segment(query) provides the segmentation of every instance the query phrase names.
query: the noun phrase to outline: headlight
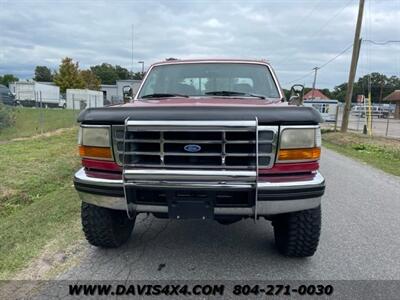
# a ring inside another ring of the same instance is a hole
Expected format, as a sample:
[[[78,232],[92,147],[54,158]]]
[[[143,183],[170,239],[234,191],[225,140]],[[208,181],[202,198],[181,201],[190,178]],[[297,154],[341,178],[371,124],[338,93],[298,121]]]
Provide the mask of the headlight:
[[[102,159],[111,160],[112,156],[110,136],[110,126],[100,126],[86,127],[80,127],[78,138],[80,156],[85,158]]]
[[[299,128],[293,127],[286,127],[282,129],[280,139],[280,145],[278,155],[278,162],[301,161],[307,161],[318,160],[320,156],[321,138],[320,128],[311,128],[297,127]]]
[[[110,145],[110,128],[108,127],[82,127],[80,128],[79,137],[79,144],[81,145],[90,146],[105,147],[109,147]]]
[[[280,147],[282,149],[306,148],[310,148],[315,146],[315,129],[286,129],[282,131]]]

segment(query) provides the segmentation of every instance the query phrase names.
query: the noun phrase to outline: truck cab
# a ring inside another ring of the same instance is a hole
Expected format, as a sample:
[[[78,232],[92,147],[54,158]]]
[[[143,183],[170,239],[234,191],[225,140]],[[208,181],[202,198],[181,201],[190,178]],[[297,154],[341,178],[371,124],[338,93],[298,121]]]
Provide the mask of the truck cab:
[[[247,218],[258,220],[262,218],[272,222],[277,248],[283,255],[301,257],[312,256],[317,249],[321,225],[321,201],[325,188],[325,180],[318,170],[321,151],[320,115],[314,108],[294,105],[286,101],[272,67],[264,61],[232,60],[171,60],[151,65],[134,99],[129,103],[103,108],[88,108],[80,114],[79,151],[82,161],[82,168],[74,175],[74,183],[82,201],[82,220],[83,230],[89,243],[101,247],[118,247],[130,238],[137,214],[147,213],[159,218],[186,219],[213,219],[222,224],[229,224]]]

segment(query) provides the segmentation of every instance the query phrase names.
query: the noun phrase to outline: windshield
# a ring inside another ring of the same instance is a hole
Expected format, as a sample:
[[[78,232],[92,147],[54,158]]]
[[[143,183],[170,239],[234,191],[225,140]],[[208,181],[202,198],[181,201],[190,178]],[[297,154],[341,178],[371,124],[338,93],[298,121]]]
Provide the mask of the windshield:
[[[276,85],[269,69],[266,65],[258,64],[233,63],[183,63],[179,64],[163,65],[153,67],[150,72],[137,98],[151,98],[152,96],[161,98],[171,96],[237,96],[267,98],[279,98],[280,96]]]

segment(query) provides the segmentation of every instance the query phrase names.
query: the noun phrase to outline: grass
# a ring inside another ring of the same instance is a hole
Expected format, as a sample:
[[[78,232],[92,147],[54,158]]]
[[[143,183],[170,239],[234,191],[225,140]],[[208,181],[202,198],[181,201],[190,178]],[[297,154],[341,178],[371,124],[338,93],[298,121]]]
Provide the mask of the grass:
[[[322,136],[324,146],[343,154],[369,164],[388,173],[398,176],[400,176],[400,140],[389,139],[381,137],[371,137],[364,135],[353,133],[326,132]]]
[[[56,134],[28,140],[14,141],[0,146],[0,174],[2,174],[0,190],[0,279],[10,279],[15,272],[27,266],[32,259],[38,256],[45,247],[52,241],[57,240],[57,245],[65,245],[80,237],[81,233],[78,225],[80,207],[80,203],[72,183],[72,175],[79,165],[79,160],[77,154],[76,139],[77,129],[73,128]]]
[[[5,141],[16,138],[30,137],[30,136],[51,131],[62,128],[68,128],[76,125],[77,111],[62,109],[41,109],[43,110],[32,108],[14,108],[15,120],[15,125],[11,127],[0,130],[0,141]]]

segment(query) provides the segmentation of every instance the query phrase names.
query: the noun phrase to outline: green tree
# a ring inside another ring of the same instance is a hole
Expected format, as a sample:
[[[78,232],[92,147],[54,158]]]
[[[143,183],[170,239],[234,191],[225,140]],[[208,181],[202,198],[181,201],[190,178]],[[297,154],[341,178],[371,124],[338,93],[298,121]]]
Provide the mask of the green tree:
[[[146,73],[136,72],[134,73],[133,74],[132,79],[137,80],[142,80],[144,77]]]
[[[53,76],[50,69],[48,67],[44,66],[36,66],[35,71],[35,75],[34,80],[36,81],[49,82],[53,81]]]
[[[389,79],[386,75],[376,72],[372,72],[374,73],[364,75],[357,80],[354,84],[353,89],[352,102],[356,102],[357,95],[363,95],[368,97],[369,89],[369,85],[371,89],[371,97],[373,102],[381,102],[383,99],[385,97],[395,90],[400,88],[400,78],[392,75]],[[332,93],[332,97],[339,100],[343,102],[345,98],[347,87],[347,83],[342,83],[334,88]]]
[[[122,67],[118,65],[116,65],[115,68],[118,79],[119,80],[125,80],[130,78],[130,73],[127,69]]]
[[[131,74],[130,73],[127,69],[122,67],[118,65],[114,66],[108,63],[103,63],[100,65],[92,66],[91,69],[94,74],[98,77],[100,78],[102,84],[115,84],[117,80],[124,80],[132,78]],[[137,75],[141,73],[139,73],[134,73],[134,75]]]
[[[344,102],[345,97],[347,88],[347,83],[343,83],[339,85],[334,87],[334,89],[331,94],[333,99],[340,100],[338,101]]]
[[[56,72],[54,76],[54,80],[55,84],[59,86],[62,93],[65,93],[67,89],[75,88],[79,89],[85,87],[85,83],[79,71],[79,66],[78,62],[74,63],[72,58],[67,57],[63,59],[60,65],[58,72]]]
[[[80,75],[82,78],[85,84],[85,88],[87,89],[94,90],[100,90],[100,86],[101,82],[100,80],[92,70],[82,70],[81,72],[80,70]]]
[[[100,65],[93,66],[89,69],[99,78],[100,78],[102,84],[115,84],[118,79],[118,75],[116,71],[116,68],[110,64],[106,63],[103,63]]]
[[[331,91],[327,88],[323,88],[325,89],[320,89],[321,92],[329,98],[332,99]]]
[[[2,84],[8,87],[9,87],[9,83],[11,83],[20,80],[17,77],[11,74],[6,74],[2,76],[0,76],[0,84]]]

